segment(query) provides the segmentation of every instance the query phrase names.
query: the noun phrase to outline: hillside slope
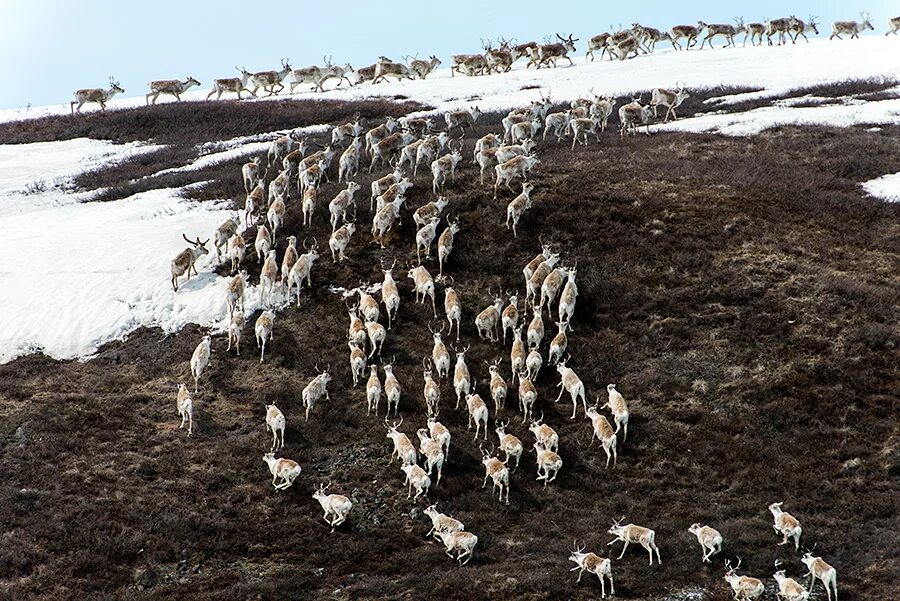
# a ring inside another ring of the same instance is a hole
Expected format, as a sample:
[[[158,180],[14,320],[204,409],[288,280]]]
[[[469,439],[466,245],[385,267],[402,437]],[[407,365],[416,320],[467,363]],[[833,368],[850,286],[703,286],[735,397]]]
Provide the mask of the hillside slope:
[[[621,140],[612,132],[585,149],[543,144],[533,207],[515,239],[502,225],[510,192],[495,200],[467,159],[447,197],[462,226],[449,267],[464,305],[462,343],[483,396],[488,362],[502,356],[507,377],[509,348],[479,341],[472,321],[497,289],[522,290],[521,269],[548,240],[570,266],[577,260],[579,296],[570,342],[571,363],[585,383],[591,401],[612,381],[632,404],[628,440],[620,443],[618,465],[607,470],[600,445],[590,446],[588,422],[565,400],[556,405],[558,375],[546,365],[539,380],[538,412],[560,433],[564,468],[547,488],[534,480],[534,457],[526,452],[512,482],[508,508],[483,488],[479,451],[445,383],[441,415],[454,437],[441,485],[428,496],[480,537],[473,562],[459,569],[426,534],[425,503],[409,501],[379,418],[366,416],[364,394],[350,385],[346,343],[347,309],[329,287],[380,281],[379,262],[415,260],[410,213],[386,250],[379,249],[362,226],[343,265],[332,265],[327,250],[313,271],[313,288],[276,317],[276,340],[261,365],[248,327],[239,359],[214,338],[212,366],[196,398],[196,433],[190,438],[179,428],[174,405],[176,383],[190,379],[187,361],[202,332],[194,326],[170,335],[148,328],[102,348],[92,361],[58,361],[30,355],[0,367],[0,426],[5,437],[0,466],[4,543],[0,549],[0,590],[12,598],[371,599],[591,599],[600,596],[596,581],[587,577],[577,586],[566,559],[574,538],[606,556],[609,524],[620,516],[655,529],[664,563],[648,567],[644,553],[633,549],[613,564],[617,597],[730,599],[721,560],[741,556],[745,572],[767,580],[779,558],[793,576],[804,573],[795,553],[778,543],[766,505],[778,500],[804,523],[804,542],[837,566],[842,600],[900,597],[898,586],[898,369],[899,207],[866,198],[858,183],[900,170],[900,139],[896,125],[881,129],[777,128],[748,139],[676,132]],[[402,307],[384,349],[404,387],[402,430],[412,435],[425,424],[420,361],[431,350],[430,310],[414,304],[409,281],[400,276]],[[288,416],[285,456],[299,460],[304,471],[292,489],[275,494],[261,456],[268,444],[262,404],[275,401]],[[356,501],[348,523],[331,535],[311,494],[325,480]],[[332,365],[331,401],[317,404],[308,423],[302,420],[301,390],[322,364]],[[687,526],[699,520],[717,527],[725,537],[725,552],[705,567]],[[298,205],[289,208],[286,232],[328,240],[327,203],[339,186],[328,184],[311,229],[301,229]],[[242,198],[236,159],[205,173],[217,197]],[[412,209],[432,199],[430,178],[420,177],[407,196]],[[512,431],[530,446],[532,437],[517,419],[512,391],[502,415],[513,419]],[[464,155],[470,158],[473,138],[497,129],[499,115],[491,115],[468,135]],[[243,264],[256,284],[260,270],[251,251]],[[207,109],[179,112],[186,128]],[[370,217],[363,194],[359,222]]]

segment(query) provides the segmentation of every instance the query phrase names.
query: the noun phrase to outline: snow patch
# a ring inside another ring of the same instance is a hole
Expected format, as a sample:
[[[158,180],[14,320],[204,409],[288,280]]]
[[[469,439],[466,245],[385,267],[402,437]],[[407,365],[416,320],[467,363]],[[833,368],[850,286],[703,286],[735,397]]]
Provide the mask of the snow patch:
[[[890,202],[900,202],[900,173],[886,175],[863,183],[862,188],[871,196]]]

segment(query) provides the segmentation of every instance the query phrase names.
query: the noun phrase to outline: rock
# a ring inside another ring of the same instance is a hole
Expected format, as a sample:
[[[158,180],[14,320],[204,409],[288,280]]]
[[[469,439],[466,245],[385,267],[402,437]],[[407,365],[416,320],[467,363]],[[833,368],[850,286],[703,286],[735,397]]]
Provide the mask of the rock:
[[[136,587],[142,590],[152,590],[156,585],[158,581],[158,574],[152,566],[146,566],[148,567],[138,569],[135,574],[134,579]]]

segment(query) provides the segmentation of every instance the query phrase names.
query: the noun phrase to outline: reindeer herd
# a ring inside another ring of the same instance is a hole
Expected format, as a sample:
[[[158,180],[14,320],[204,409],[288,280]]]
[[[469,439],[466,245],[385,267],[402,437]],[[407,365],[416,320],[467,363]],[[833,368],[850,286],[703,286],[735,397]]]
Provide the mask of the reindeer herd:
[[[789,37],[794,44],[801,35],[808,42],[807,33],[819,35],[817,17],[810,15],[807,21],[791,16],[746,24],[742,18],[736,18],[734,25],[699,21],[694,25],[676,25],[665,31],[635,23],[628,29],[610,27],[614,32],[605,32],[587,39],[585,58],[594,61],[596,51],[600,51],[600,60],[606,55],[611,59],[624,60],[655,52],[657,42],[669,41],[675,50],[691,49],[700,40],[700,50],[708,44],[712,49],[714,39],[721,36],[726,42],[724,47],[736,47],[735,36],[744,33],[743,46],[750,39],[752,45],[762,45],[764,36],[768,45],[773,45],[773,36],[781,46]],[[443,63],[432,54],[427,60],[404,56],[404,62],[395,62],[383,55],[372,65],[356,69],[349,64],[335,65],[331,56],[323,56],[324,66],[292,68],[288,59],[282,59],[280,69],[250,73],[244,67],[235,67],[241,77],[214,79],[206,100],[215,95],[217,101],[226,93],[236,94],[239,101],[244,91],[254,98],[260,90],[274,96],[285,89],[284,81],[290,76],[289,92],[294,93],[297,86],[312,84],[312,91],[325,92],[325,82],[336,79],[338,88],[345,80],[350,87],[368,82],[375,84],[388,81],[388,76],[400,80],[425,79]],[[519,59],[527,59],[526,68],[556,67],[561,60],[571,67],[574,63],[569,55],[577,52],[576,43],[579,39],[570,34],[565,37],[557,33],[554,40],[546,35],[543,45],[533,41],[520,44],[501,36],[496,47],[491,40],[481,40],[483,53],[452,55],[449,74],[475,76],[509,72]],[[71,113],[80,112],[85,103],[96,103],[104,110],[108,101],[117,93],[125,92],[111,76],[109,88],[78,89],[70,105]],[[155,104],[160,95],[171,95],[180,101],[182,93],[201,83],[189,76],[184,82],[178,79],[149,81],[146,102]],[[860,13],[861,21],[834,21],[829,39],[838,38],[843,34],[855,38],[867,30],[875,30],[868,13]],[[889,18],[885,35],[896,34],[900,29],[900,17]]]
[[[342,263],[360,243],[359,213],[366,210],[357,177],[367,161],[369,172],[390,170],[371,182],[368,210],[372,220],[369,245],[389,253],[403,253],[399,225],[407,214],[415,224],[415,240],[410,240],[405,268],[409,287],[397,282],[397,259],[379,264],[381,283],[365,282],[342,292],[348,316],[346,347],[353,388],[363,386],[367,415],[381,419],[411,502],[431,502],[448,461],[451,442],[462,434],[441,422],[442,412],[462,412],[484,468],[482,486],[508,506],[522,480],[512,478],[527,452],[534,459],[534,480],[546,489],[567,473],[559,448],[573,445],[546,421],[536,381],[555,371],[559,393],[552,403],[572,401],[571,421],[581,412],[588,424],[584,431],[604,452],[606,469],[614,469],[627,441],[630,405],[615,384],[607,384],[604,404],[598,394],[592,402],[568,348],[578,297],[578,263],[539,238],[542,250],[522,267],[524,293],[489,289],[482,307],[463,307],[450,261],[457,238],[465,233],[457,207],[467,187],[485,186],[484,173],[492,173],[494,199],[510,191],[514,196],[506,208],[506,228],[516,238],[523,214],[533,206],[539,160],[534,151],[549,131],[561,144],[571,134],[573,150],[590,136],[600,143],[616,99],[591,92],[590,97],[577,99],[556,113],[550,96],[542,94],[530,106],[508,112],[497,129],[475,140],[468,136],[484,115],[477,107],[444,113],[441,129],[434,118],[390,118],[372,127],[358,114],[351,122],[334,127],[324,143],[288,133],[273,140],[267,152],[241,166],[246,206],[217,229],[213,236],[217,263],[225,260],[232,275],[226,293],[228,349],[239,356],[242,332],[247,326],[245,302],[251,278],[242,267],[254,261],[261,266],[257,291],[263,308],[253,327],[261,364],[274,337],[278,315],[310,290],[320,247],[315,235],[304,236],[301,246],[285,215],[289,205],[299,204],[303,219],[297,227],[310,231],[326,215],[319,198],[336,171],[339,186],[327,209],[332,263]],[[403,431],[404,417],[399,414],[401,398],[417,396],[400,384],[393,361],[383,356],[384,346],[399,319],[422,314],[430,335],[430,353],[422,358],[420,426]],[[273,403],[265,406],[265,429],[272,434],[271,448],[263,455],[275,492],[289,489],[303,471],[298,461],[274,455],[284,448],[289,416]],[[423,512],[432,524],[428,533],[443,544],[447,554],[462,565],[471,561],[480,538],[432,503]],[[656,89],[646,106],[637,99],[619,108],[620,136],[633,135],[662,106],[670,117],[689,95],[680,85],[677,90]],[[189,361],[195,392],[180,384],[175,399],[181,423],[192,435],[196,393],[210,366],[212,337],[205,335]],[[788,601],[805,601],[817,579],[837,595],[835,569],[809,551],[802,557],[812,579],[807,588],[778,570],[774,575],[781,596]],[[650,565],[662,562],[655,530],[617,519],[607,532],[623,545],[618,562],[633,543],[648,552]],[[580,581],[584,571],[598,576],[602,596],[614,593],[612,561],[576,544],[570,556]],[[332,531],[349,521],[355,500],[328,490],[332,483],[320,484],[313,495]],[[305,423],[316,419],[318,405],[331,403],[328,387],[334,377],[330,363],[316,372],[301,393]],[[196,274],[200,258],[210,254],[209,239],[183,237],[189,245],[171,262],[171,283],[177,295],[180,278]],[[479,344],[496,350],[497,358],[479,376],[466,358],[472,343],[461,344],[461,324],[466,315],[474,322]],[[740,564],[726,563],[725,578],[739,601],[759,598],[764,588],[761,579],[736,574]],[[698,538],[704,564],[723,551],[724,537],[712,527],[697,522],[685,530]],[[800,522],[775,503],[770,506],[776,532],[800,550]],[[414,209],[406,204],[406,194],[430,173],[432,198]],[[478,166],[481,181],[463,182],[463,164]],[[475,144],[471,162],[462,158],[466,140]],[[437,243],[438,274],[432,275],[432,249]],[[252,237],[255,257],[247,251]]]

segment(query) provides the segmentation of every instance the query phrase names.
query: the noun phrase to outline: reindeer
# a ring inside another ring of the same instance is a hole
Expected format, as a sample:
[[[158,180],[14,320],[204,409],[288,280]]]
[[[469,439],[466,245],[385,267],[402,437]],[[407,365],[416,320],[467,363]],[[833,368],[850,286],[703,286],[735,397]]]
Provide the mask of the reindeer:
[[[389,232],[393,227],[395,221],[399,219],[401,206],[406,201],[404,196],[400,194],[392,201],[387,203],[374,215],[373,220],[372,235],[379,243],[381,248],[385,248],[385,238]]]
[[[399,122],[394,117],[388,117],[384,123],[369,130],[365,135],[366,145],[366,150],[371,159],[374,146],[395,132],[399,126]],[[395,180],[390,182],[386,185],[376,194],[376,183],[382,185],[384,178],[372,184],[373,199],[391,184],[395,183],[401,179],[398,173],[398,176]]]
[[[360,348],[364,347],[368,339],[368,336],[363,321],[359,318],[356,307],[350,306],[345,299],[350,320],[350,325],[348,329],[348,340],[354,341]]]
[[[695,523],[689,527],[688,532],[696,536],[702,550],[702,562],[711,562],[710,557],[716,553],[720,553],[722,549],[723,538],[720,532],[708,526],[699,523]]]
[[[529,376],[521,371],[518,372],[519,385],[518,389],[519,407],[523,414],[523,424],[531,418],[534,406],[537,399],[537,392],[532,380]]]
[[[735,21],[738,27],[728,24],[707,24],[702,21],[697,22],[701,29],[705,29],[707,34],[702,41],[701,46],[702,50],[706,42],[710,42],[710,47],[713,48],[713,39],[718,35],[725,37],[727,41],[725,48],[730,46],[735,48],[734,36],[741,32],[745,32],[746,28],[742,19],[736,17]]]
[[[426,498],[431,484],[431,480],[426,471],[415,464],[404,464],[401,468],[406,475],[406,481],[409,485],[408,499],[411,498],[415,499],[424,494]],[[416,490],[416,494],[413,498],[412,493],[413,486]]]
[[[601,50],[600,60],[602,60],[609,47],[609,39],[612,34],[605,32],[592,37],[588,40],[585,61],[590,55],[590,60],[594,62],[594,52],[597,50]]]
[[[447,334],[452,334],[454,321],[456,323],[457,337],[457,343],[460,337],[461,317],[461,306],[458,295],[452,286],[445,287],[444,308],[447,319],[450,325],[450,330]]]
[[[377,63],[366,67],[360,68],[355,71],[355,85],[359,85],[367,81],[372,81],[374,80],[377,67]]]
[[[106,106],[106,102],[113,98],[116,93],[124,93],[124,89],[120,87],[119,83],[111,76],[109,80],[110,87],[107,89],[97,88],[76,90],[74,93],[75,100],[70,102],[70,109],[73,115],[77,112],[80,113],[83,105],[87,103],[96,103],[100,105],[101,111],[105,111]]]
[[[272,237],[276,236],[284,221],[284,217],[286,212],[286,204],[283,196],[277,196],[271,202],[267,212],[266,217],[272,232]]]
[[[641,42],[645,50],[650,53],[654,52],[656,43],[666,40],[670,40],[671,38],[668,32],[661,31],[655,28],[642,26],[637,23],[633,23],[633,31],[637,32],[637,36]]]
[[[313,91],[323,91],[320,83],[322,80],[322,69],[314,65],[306,68],[293,69],[291,73],[292,79],[289,92],[293,95],[296,86],[306,83],[314,83]]]
[[[518,326],[514,331],[510,356],[511,362],[511,367],[513,375],[513,383],[518,375],[521,381],[521,375],[525,370],[526,350],[525,343],[522,336],[523,326]]]
[[[348,346],[350,350],[350,365],[354,388],[356,387],[363,376],[365,371],[367,360],[366,354],[354,340],[348,340]],[[377,373],[375,373],[375,377],[377,378]]]
[[[458,151],[453,151],[453,153],[435,160],[431,164],[431,170],[433,177],[433,191],[436,195],[443,191],[445,187],[449,176],[451,184],[455,184],[455,174],[457,165],[462,161],[462,154]]]
[[[568,270],[558,267],[554,267],[544,278],[540,287],[540,310],[542,311],[546,301],[548,315],[551,314],[551,306],[555,301],[567,278]],[[534,298],[534,293],[531,298]]]
[[[221,224],[215,233],[214,240],[214,244],[217,256],[217,260],[221,261],[221,251],[222,247],[225,247],[227,253],[227,244],[231,237],[237,232],[239,225],[237,219],[233,217],[231,217]]]
[[[799,583],[794,579],[786,577],[784,570],[779,570],[772,575],[776,581],[779,589],[777,596],[785,601],[807,601],[809,597],[809,592]],[[781,564],[781,560],[776,560],[775,565],[777,567]]]
[[[790,26],[790,18],[779,18],[777,19],[767,20],[765,24],[766,30],[766,36],[768,45],[771,46],[772,42],[771,38],[777,34],[778,36],[778,44],[779,46],[785,43],[785,36],[788,34]]]
[[[390,186],[375,198],[374,211],[378,212],[382,210],[384,206],[394,201],[399,196],[404,196],[407,190],[414,186],[413,182],[407,178],[403,178]],[[417,222],[417,226],[423,224],[426,219],[421,222]]]
[[[568,560],[575,563],[577,565],[569,571],[579,571],[576,583],[580,582],[582,576],[585,571],[596,575],[600,581],[601,585],[601,598],[606,598],[605,585],[605,579],[609,580],[611,596],[615,594],[611,568],[611,560],[607,558],[601,558],[594,553],[584,553],[586,546],[577,547],[577,539],[573,545],[572,552]]]
[[[295,131],[291,131],[284,135],[280,135],[272,141],[267,153],[268,163],[270,167],[275,164],[283,162],[288,155],[293,155],[290,163],[291,167],[295,167],[297,162],[303,158],[310,151],[310,143],[305,139],[299,138]],[[295,152],[292,148],[295,142],[298,144],[298,148]],[[285,167],[285,169],[293,172],[293,168]]]
[[[260,363],[263,363],[266,345],[269,340],[274,340],[273,332],[275,315],[272,310],[264,310],[255,323],[254,331],[257,344],[261,351]]]
[[[431,55],[428,61],[419,59],[415,59],[410,62],[410,68],[416,75],[419,79],[424,79],[441,65],[441,61],[436,56]]]
[[[271,307],[275,290],[275,282],[279,281],[278,274],[278,268],[276,256],[276,250],[272,249],[267,252],[266,257],[261,270],[260,279],[260,293],[262,301]]]
[[[606,467],[608,468],[611,457],[614,465],[617,463],[617,438],[615,433],[605,416],[599,414],[597,407],[599,400],[599,396],[594,405],[586,409],[584,416],[592,422],[592,432],[591,445],[593,445],[595,439],[600,440],[607,457]]]
[[[743,46],[746,47],[746,42],[749,36],[752,45],[755,46],[757,37],[759,41],[759,45],[762,45],[762,40],[763,36],[766,32],[766,23],[753,22],[745,25],[745,37],[743,42]]]
[[[795,517],[781,509],[783,502],[771,503],[768,509],[773,514],[774,522],[774,530],[779,534],[783,534],[783,540],[778,546],[787,544],[789,538],[794,538],[795,550],[799,550],[799,541],[802,533],[802,529],[800,523]]]
[[[658,118],[658,106],[661,105],[667,108],[663,121],[667,123],[670,113],[676,121],[678,118],[675,109],[681,105],[683,101],[690,97],[690,94],[684,90],[683,84],[680,84],[678,88],[674,91],[661,88],[655,88],[652,93],[650,105],[653,109],[654,118]]]
[[[558,403],[561,399],[563,394],[567,391],[570,395],[573,403],[573,416],[569,419],[574,419],[577,412],[577,402],[579,397],[582,399],[583,409],[587,413],[584,385],[580,379],[571,368],[567,367],[565,361],[560,361],[557,365],[557,370],[560,375],[562,381],[556,386],[561,387],[560,393],[554,403]]]
[[[419,266],[409,270],[407,277],[413,280],[415,289],[416,303],[424,304],[426,296],[430,297],[435,320],[437,317],[435,299],[435,291],[433,278],[424,266]]]
[[[608,402],[599,408],[603,409],[608,407],[612,412],[616,426],[616,435],[620,429],[624,426],[623,443],[627,438],[627,428],[630,415],[627,405],[624,398],[616,389],[616,384],[610,384],[607,386],[608,396]]]
[[[257,214],[262,207],[265,201],[265,183],[261,178],[257,183],[256,187],[246,196],[244,210],[244,216],[245,226],[249,228],[251,224],[251,219],[255,222],[261,216]]]
[[[538,378],[540,370],[542,366],[542,357],[538,349],[531,349],[526,359],[525,363],[526,367],[526,377],[531,380],[535,380]]]
[[[627,36],[622,38],[615,42],[615,47],[610,49],[610,53],[611,55],[615,54],[621,62],[627,60],[631,54],[631,58],[635,58],[639,55],[642,48],[640,41],[637,36],[629,32]]]
[[[828,564],[820,557],[813,556],[811,550],[805,552],[801,559],[802,563],[806,565],[810,579],[808,587],[811,595],[815,585],[816,579],[821,580],[827,594],[828,601],[831,601],[832,596],[831,593],[833,588],[835,601],[837,601],[837,574],[835,568]]]
[[[511,294],[509,297],[509,303],[503,310],[501,314],[502,342],[505,346],[506,334],[508,329],[512,335],[515,335],[515,331],[518,326],[519,316],[518,305],[518,298],[517,294]]]
[[[477,392],[475,392],[476,384],[473,380],[471,394],[466,394],[466,402],[468,413],[468,429],[471,429],[473,421],[476,427],[474,440],[477,440],[483,423],[485,440],[487,439],[488,433],[488,424],[489,416],[488,407]]]
[[[231,260],[231,273],[232,275],[236,273],[243,259],[246,249],[246,243],[242,236],[238,233],[236,233],[228,240],[228,255]]]
[[[466,55],[454,55],[450,57],[454,65],[450,68],[452,78],[456,72],[464,73],[468,76],[474,76],[486,73],[488,67],[486,58],[480,54],[468,54]]]
[[[359,172],[359,165],[362,154],[363,143],[361,138],[357,136],[353,138],[352,142],[342,154],[339,160],[338,183],[349,182],[351,177],[355,177]]]
[[[504,452],[505,456],[503,464],[508,465],[510,459],[515,457],[515,466],[514,470],[518,468],[520,460],[524,450],[522,443],[519,438],[506,432],[510,419],[503,421],[497,420],[495,430],[498,437],[500,445],[499,449]]]
[[[371,415],[374,411],[376,418],[378,414],[378,408],[382,392],[382,386],[378,374],[378,365],[370,365],[370,374],[366,384],[367,415]]]
[[[287,240],[287,245],[283,256],[281,268],[281,282],[286,284],[291,270],[295,264],[299,256],[299,254],[296,248],[296,236],[289,236]]]
[[[396,319],[400,304],[400,295],[395,281],[392,274],[396,261],[396,259],[389,270],[382,267],[382,272],[384,277],[381,289],[382,302],[385,306],[388,322],[388,329],[392,328],[392,321]]]
[[[382,163],[393,165],[396,158],[397,153],[401,151],[402,147],[414,141],[416,136],[409,132],[396,132],[386,137],[372,147],[371,158],[369,173],[371,173],[376,164]]]
[[[261,87],[264,91],[268,91],[270,96],[278,93],[285,88],[282,82],[292,71],[288,59],[282,59],[281,64],[283,68],[279,71],[263,71],[254,73],[250,76],[250,80],[254,87],[250,92],[255,97],[257,92]]]
[[[433,337],[432,361],[438,374],[439,379],[445,379],[449,376],[450,362],[450,357],[445,345],[442,341],[443,325],[440,331],[435,331],[429,323],[428,328]]]
[[[396,78],[398,82],[405,78],[411,80],[415,79],[416,72],[405,64],[386,61],[379,61],[376,66],[373,84],[377,84],[382,80],[386,81],[387,76],[391,76]]]
[[[802,35],[808,44],[809,41],[805,32],[808,31],[812,31],[815,35],[819,35],[816,21],[817,17],[810,14],[809,19],[806,23],[792,15],[790,21],[788,35],[792,34],[793,32],[792,43],[796,43],[797,38]]]
[[[672,45],[677,50],[681,50],[683,49],[679,41],[683,38],[687,39],[686,49],[690,49],[696,43],[697,39],[702,31],[700,28],[690,25],[678,25],[671,28],[669,32]]]
[[[517,144],[534,138],[543,125],[539,117],[534,117],[529,121],[527,120],[511,124],[509,131],[509,139],[512,144]]]
[[[486,308],[476,316],[475,323],[478,333],[480,339],[487,339],[488,341],[495,342],[499,341],[498,328],[501,322],[501,312],[503,308],[503,299],[498,296],[491,305]],[[490,296],[490,289],[488,293]]]
[[[875,30],[870,20],[869,13],[859,13],[863,21],[835,21],[832,25],[832,33],[828,40],[835,38],[844,39],[840,37],[840,33],[850,34],[851,38],[859,38],[859,33],[868,30]]]
[[[538,350],[545,334],[545,330],[542,316],[539,305],[535,303],[532,308],[533,312],[533,318],[527,329],[527,340],[529,350],[533,349]]]
[[[449,111],[443,114],[447,127],[447,132],[449,133],[458,128],[464,131],[466,129],[474,126],[483,113],[477,106],[473,106],[471,109],[459,111]]]
[[[478,541],[478,537],[471,533],[464,531],[458,532],[435,532],[435,536],[440,539],[445,546],[447,555],[452,558],[458,561],[460,565],[466,565],[472,558],[474,549]],[[454,558],[453,552],[458,553]],[[467,557],[464,561],[462,557]]]
[[[498,164],[504,163],[514,158],[528,156],[530,156],[536,145],[533,140],[524,140],[521,144],[511,145],[505,145],[498,148],[496,154],[496,159]]]
[[[416,234],[416,243],[417,263],[421,264],[421,250],[426,252],[425,259],[431,259],[430,253],[431,247],[437,235],[436,230],[439,221],[439,217],[433,217],[430,222],[420,228]]]
[[[624,515],[619,519],[614,521],[613,525],[607,532],[617,538],[607,544],[612,545],[617,542],[622,541],[625,543],[621,554],[618,559],[622,558],[630,543],[638,543],[646,549],[650,557],[650,565],[652,566],[653,551],[655,551],[657,556],[657,564],[661,563],[659,551],[655,543],[655,531],[630,523],[624,526],[619,525],[624,519]]]
[[[499,415],[501,408],[504,406],[508,390],[506,382],[500,374],[500,359],[498,358],[493,364],[489,364],[490,382],[490,394],[495,406],[495,414]]]
[[[222,94],[226,92],[236,93],[239,101],[241,98],[241,92],[248,91],[247,86],[248,82],[253,75],[244,68],[234,67],[241,73],[241,77],[237,78],[226,78],[214,79],[212,89],[207,96],[205,100],[209,100],[213,94],[217,94],[216,100],[221,99]]]
[[[377,351],[380,358],[387,333],[385,327],[376,321],[366,321],[364,326],[370,343],[371,349],[369,354],[369,358],[373,358]]]
[[[183,234],[185,241],[192,245],[190,248],[186,248],[173,259],[170,266],[171,278],[173,289],[176,293],[178,289],[177,277],[187,273],[186,281],[190,280],[191,270],[193,270],[195,275],[199,275],[196,269],[196,262],[199,257],[203,255],[207,255],[209,251],[206,246],[210,239],[201,242],[197,237],[193,242]]]
[[[496,199],[499,186],[503,183],[511,191],[513,191],[511,184],[514,180],[519,178],[526,180],[535,166],[541,161],[538,158],[530,156],[518,156],[496,166],[495,169],[495,177],[494,196]]]
[[[346,189],[342,190],[330,201],[329,206],[330,222],[332,226],[332,231],[336,230],[338,222],[342,219],[346,222],[348,210],[352,207],[356,211],[356,203],[354,197],[355,193],[361,189],[360,185],[355,182],[348,182]]]
[[[892,34],[896,35],[898,30],[900,30],[900,17],[888,18],[888,28],[885,34],[885,36]]]
[[[160,80],[152,81],[147,84],[151,91],[145,95],[145,102],[149,107],[151,95],[153,99],[152,103],[155,105],[159,95],[164,94],[174,95],[177,101],[181,101],[180,95],[193,86],[197,86],[201,85],[199,81],[189,76],[186,81],[174,80]]]
[[[543,129],[542,141],[546,141],[547,133],[551,133],[556,137],[558,144],[564,138],[572,117],[572,110],[567,110],[549,114],[546,116]]]
[[[637,134],[640,124],[645,125],[647,135],[650,136],[649,125],[651,114],[651,105],[643,106],[640,103],[640,97],[633,99],[631,103],[622,106],[619,110],[619,115],[621,124],[620,131],[620,135],[623,139],[629,132],[633,137]]]
[[[348,222],[333,232],[329,240],[329,247],[331,251],[334,263],[343,262],[347,258],[345,252],[357,227],[354,222]]]
[[[514,62],[513,53],[510,48],[508,42],[501,37],[501,46],[497,49],[488,47],[484,56],[487,66],[487,73],[489,74],[495,71],[499,73],[510,71]]]
[[[463,523],[449,516],[437,511],[437,504],[432,504],[422,512],[432,521],[432,528],[425,536],[430,536],[433,534],[436,538],[439,533],[448,533],[461,532],[465,529]]]
[[[326,67],[321,70],[321,76],[317,84],[319,90],[324,92],[324,83],[330,79],[338,79],[337,87],[340,87],[345,80],[352,87],[354,84],[347,75],[349,73],[354,73],[355,71],[350,63],[346,63],[343,66],[335,65],[331,62],[331,55],[325,58]]]
[[[324,396],[328,402],[330,398],[327,388],[328,383],[333,379],[329,372],[331,366],[327,366],[325,370],[321,372],[312,379],[303,390],[301,394],[305,409],[305,420],[308,421],[309,416],[314,404]],[[318,371],[318,365],[314,368]]]
[[[307,252],[299,256],[297,260],[291,268],[287,281],[287,297],[290,298],[291,291],[292,287],[296,285],[297,289],[297,305],[299,308],[301,291],[303,287],[304,281],[311,287],[311,271],[314,263],[319,257],[318,248],[318,244],[314,237],[312,247],[307,247],[304,240],[304,248]]]
[[[752,601],[759,598],[764,593],[764,584],[759,579],[748,576],[738,576],[736,572],[740,568],[741,561],[738,557],[738,564],[732,567],[729,560],[725,560],[725,566],[726,572],[723,578],[731,587],[734,594],[735,601]]]
[[[271,430],[273,435],[273,440],[270,452],[284,447],[284,433],[286,426],[286,420],[284,415],[274,403],[270,405],[266,403],[266,417],[265,419],[267,432]],[[280,446],[279,443],[279,435],[280,437]]]
[[[349,295],[358,294],[359,298],[358,308],[364,318],[368,322],[377,322],[380,317],[379,304],[372,295],[367,292],[368,285],[361,282],[359,286],[349,292]]]
[[[578,294],[576,279],[577,271],[574,267],[567,270],[568,280],[560,296],[559,309],[559,321],[563,321],[570,324],[574,313],[576,301]],[[571,331],[571,324],[569,327]]]
[[[528,430],[534,435],[536,443],[549,450],[558,451],[559,437],[553,428],[543,422],[543,411],[537,420],[532,420]]]
[[[449,135],[445,130],[435,135],[430,136],[424,140],[415,149],[415,165],[413,171],[413,177],[417,177],[417,172],[419,165],[430,165],[438,156],[439,152],[443,151],[448,144],[449,140]]]
[[[566,331],[568,327],[568,322],[564,321],[556,322],[558,328],[558,332],[551,342],[548,357],[548,362],[554,365],[558,364],[562,357],[565,353],[567,348],[567,336]]]
[[[231,320],[228,327],[228,346],[226,351],[230,351],[233,344],[235,347],[237,356],[240,356],[239,346],[242,335],[242,331],[246,324],[245,316],[242,310],[233,310],[231,313]],[[246,274],[246,272],[241,273]]]
[[[451,435],[448,429],[441,423],[437,419],[437,415],[427,418],[427,426],[430,438],[438,442],[439,444],[445,460],[449,457],[449,448],[451,440]]]
[[[420,442],[419,451],[425,459],[427,471],[427,475],[430,477],[435,469],[437,470],[437,478],[435,485],[439,485],[441,477],[442,468],[445,458],[441,444],[437,441],[430,437],[429,432],[426,428],[421,428],[416,431]]]
[[[453,222],[447,216],[447,228],[441,234],[438,240],[439,276],[443,276],[443,264],[448,260],[449,256],[453,249],[454,237],[460,231],[459,220],[458,216]],[[460,333],[457,330],[457,340]]]
[[[331,401],[331,397],[328,394],[328,383],[331,382],[331,374],[327,372],[332,368],[330,366],[325,368],[325,371],[321,372],[310,381],[303,390],[301,396],[303,399],[303,404],[306,409],[306,421],[309,421],[309,413],[312,409],[315,402],[321,399],[324,394],[326,401]],[[318,365],[314,368],[318,371],[319,367]]]
[[[179,429],[183,429],[187,421],[188,424],[188,436],[192,436],[193,420],[193,401],[187,388],[184,384],[180,384],[176,396],[176,405],[181,421]]]
[[[263,460],[266,462],[273,477],[272,483],[276,491],[280,491],[290,487],[301,472],[301,467],[293,460],[283,458],[275,459],[274,453],[270,452],[263,455]],[[281,483],[277,484],[278,478],[282,479]]]
[[[563,464],[562,460],[557,453],[544,447],[540,442],[534,442],[533,448],[537,456],[537,480],[544,480],[544,486],[556,479]]]
[[[325,490],[331,486],[331,483],[326,484],[321,484],[312,497],[319,502],[324,512],[323,518],[331,527],[332,533],[336,527],[345,522],[352,507],[352,503],[350,499],[344,495],[334,494],[325,494]]]
[[[569,52],[576,52],[575,42],[579,40],[571,35],[564,38],[557,33],[556,36],[560,42],[558,43],[547,43],[537,47],[536,56],[532,55],[532,60],[538,69],[543,65],[547,65],[551,64],[556,68],[558,60],[563,59],[568,60],[571,67],[574,63],[568,55]]]
[[[470,373],[465,361],[465,355],[472,346],[468,346],[461,350],[452,347],[456,355],[456,363],[454,369],[453,384],[457,397],[456,409],[458,409],[462,398],[467,397],[471,390],[471,383],[472,381]]]
[[[383,368],[385,372],[385,378],[384,389],[387,403],[386,418],[389,414],[392,403],[394,408],[394,415],[396,416],[398,412],[399,402],[402,391],[400,384],[393,372],[393,361],[390,363],[383,364]]]
[[[493,447],[491,451],[486,451],[480,444],[479,448],[482,455],[482,463],[485,468],[485,474],[482,488],[486,487],[488,477],[492,480],[493,484],[492,489],[492,496],[494,489],[499,488],[499,499],[501,503],[504,501],[503,494],[505,488],[506,492],[506,499],[505,504],[509,506],[509,470],[505,461],[501,461],[492,455]]]

